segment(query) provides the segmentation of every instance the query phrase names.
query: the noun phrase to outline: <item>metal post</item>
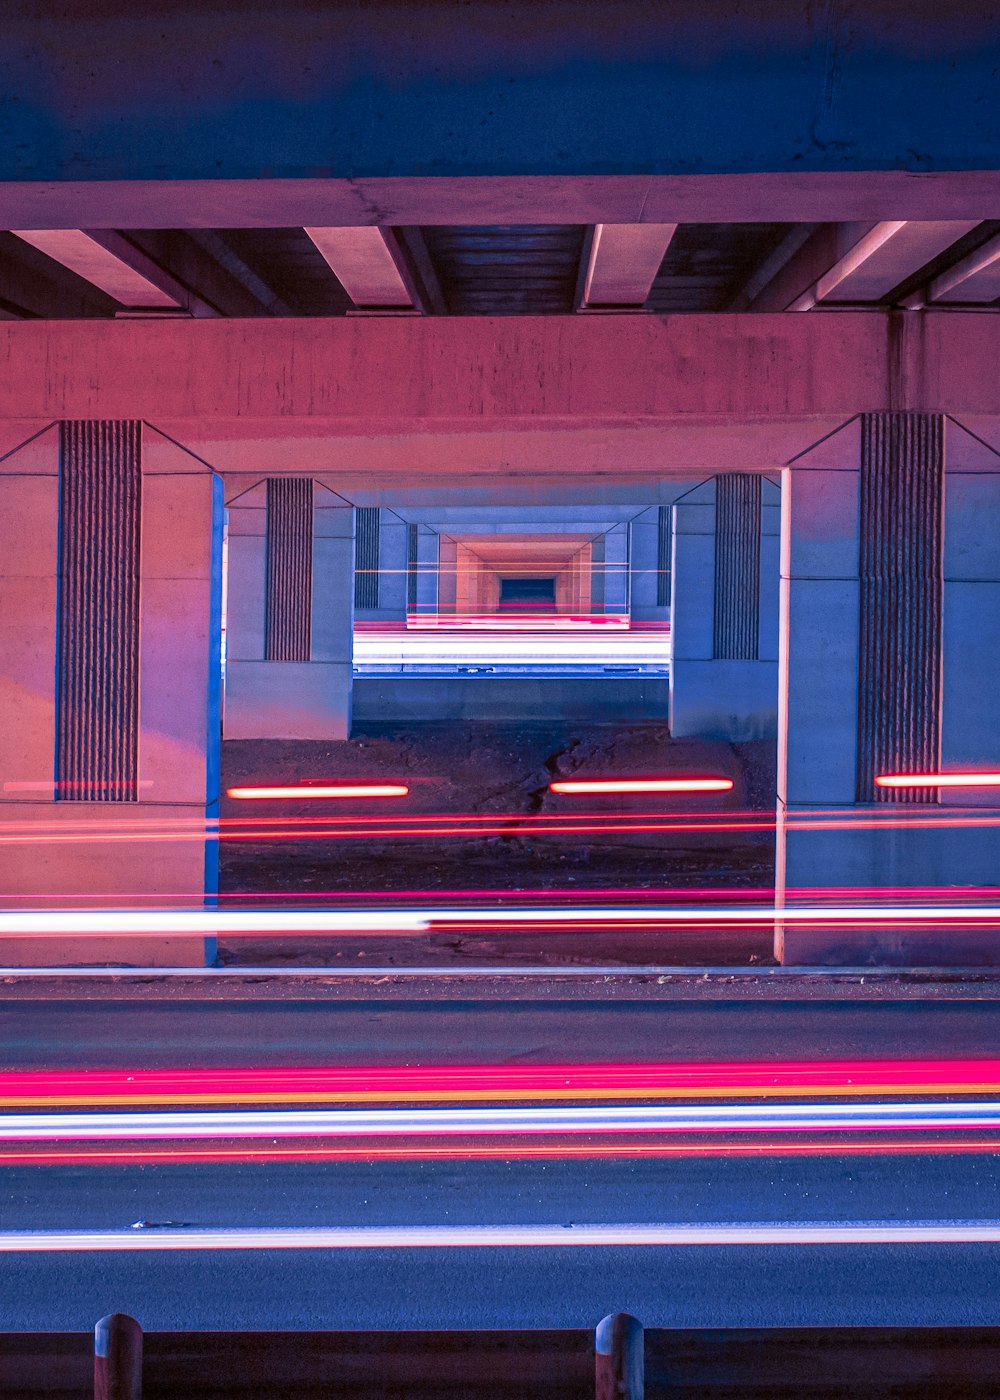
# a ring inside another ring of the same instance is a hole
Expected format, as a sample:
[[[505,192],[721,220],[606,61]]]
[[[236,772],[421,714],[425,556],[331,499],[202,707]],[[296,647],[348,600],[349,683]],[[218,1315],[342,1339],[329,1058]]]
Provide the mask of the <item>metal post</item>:
[[[130,1315],[116,1313],[104,1317],[95,1325],[94,1378],[94,1400],[142,1400],[142,1374],[143,1334],[141,1325]]]
[[[597,1325],[595,1337],[595,1400],[644,1400],[644,1326],[633,1316],[627,1313],[619,1312],[607,1316]]]

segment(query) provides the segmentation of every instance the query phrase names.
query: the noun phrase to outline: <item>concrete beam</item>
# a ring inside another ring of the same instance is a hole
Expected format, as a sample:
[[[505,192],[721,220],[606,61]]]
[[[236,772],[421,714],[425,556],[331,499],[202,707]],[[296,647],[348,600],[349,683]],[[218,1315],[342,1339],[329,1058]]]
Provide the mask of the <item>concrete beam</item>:
[[[976,220],[920,221],[895,220],[879,222],[869,227],[863,223],[828,225],[816,230],[747,302],[748,308],[757,311],[810,310],[822,304],[878,302],[976,226]]]
[[[148,273],[149,259],[119,236],[93,235],[81,229],[57,230],[12,230],[13,234],[110,296],[123,307],[181,311],[182,303],[178,296],[164,287],[162,277],[151,278]]]
[[[1000,168],[974,171],[925,171],[917,178],[905,170],[786,172],[648,175],[501,174],[424,177],[165,179],[154,178],[47,181],[0,180],[0,194],[6,222],[30,229],[204,229],[382,225],[401,226],[534,223],[744,222],[829,223],[845,220],[873,223],[884,218],[988,220],[1000,206]]]
[[[305,231],[358,308],[414,308],[414,300],[400,267],[398,250],[390,233],[380,228],[362,226],[358,227],[306,227]]]
[[[217,425],[221,436],[255,419],[263,433],[293,434],[297,422],[324,432],[335,426],[358,437],[429,429],[490,434],[507,425],[540,433],[553,428],[694,425],[843,421],[859,412],[890,407],[992,415],[998,412],[993,367],[1000,358],[1000,319],[971,312],[911,316],[880,312],[845,312],[835,317],[688,315],[683,316],[428,318],[5,322],[0,325],[0,418],[27,419],[136,417]]]
[[[178,298],[195,314],[209,314],[212,310],[222,316],[250,316],[264,313],[276,316],[292,315],[290,308],[233,250],[223,238],[211,230],[192,230],[158,229],[134,231],[128,241],[175,281]],[[206,313],[199,313],[199,303],[206,303]]]
[[[879,223],[866,235],[801,298],[791,306],[792,310],[810,309],[821,302],[877,302],[976,227],[976,221],[892,221]]]
[[[1000,236],[994,236],[930,282],[927,288],[906,301],[907,307],[916,307],[928,304],[962,303],[967,304],[988,304],[1000,298]]]
[[[111,317],[118,303],[94,286],[7,231],[0,231],[0,305],[4,318],[20,318],[48,317],[58,319],[74,319],[82,317]]]
[[[653,282],[677,228],[676,224],[622,224],[600,223],[595,226],[590,241],[581,299],[581,309],[604,307],[641,307],[647,299]]]

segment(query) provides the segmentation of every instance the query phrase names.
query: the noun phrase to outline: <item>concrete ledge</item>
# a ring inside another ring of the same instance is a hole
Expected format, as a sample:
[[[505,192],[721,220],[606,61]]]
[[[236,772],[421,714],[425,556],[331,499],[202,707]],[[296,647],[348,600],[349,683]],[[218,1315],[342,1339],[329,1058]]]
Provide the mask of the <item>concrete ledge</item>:
[[[353,707],[354,723],[467,720],[503,722],[522,720],[551,720],[559,718],[584,723],[656,721],[666,723],[668,711],[668,685],[665,677],[600,677],[392,676],[355,677]]]
[[[777,737],[777,661],[697,660],[676,656],[672,658],[670,678],[670,729],[673,737],[704,737],[736,742]]]
[[[352,676],[350,662],[281,662],[233,660],[226,667],[224,737],[228,739],[347,739],[350,730]]]

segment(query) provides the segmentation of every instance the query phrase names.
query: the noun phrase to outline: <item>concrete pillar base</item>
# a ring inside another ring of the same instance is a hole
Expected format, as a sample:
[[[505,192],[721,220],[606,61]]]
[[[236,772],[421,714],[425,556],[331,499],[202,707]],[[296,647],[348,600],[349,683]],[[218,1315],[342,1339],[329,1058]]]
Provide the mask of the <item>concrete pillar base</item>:
[[[73,802],[5,802],[0,805],[0,908],[10,912],[172,907],[203,908],[218,888],[218,839],[206,821],[206,805],[180,804]],[[0,966],[75,966],[97,964],[140,966],[206,966],[216,961],[215,935],[197,934],[140,936],[56,933],[52,936],[0,937]]]
[[[352,683],[352,662],[277,662],[229,661],[226,674],[224,733],[226,739],[296,739],[341,740],[349,737],[351,724]]]
[[[733,741],[774,738],[777,734],[776,662],[747,660],[703,660],[683,659],[672,661],[670,676],[670,730],[673,737],[696,737]]]
[[[213,966],[217,956],[217,944],[214,936],[181,935],[173,937],[160,936],[143,938],[75,936],[36,938],[0,938],[0,967],[59,967],[72,968],[98,966],[129,967],[174,967],[195,968]]]
[[[779,813],[777,898],[787,906],[814,905],[820,887],[827,903],[842,890],[841,906],[867,905],[873,917],[879,906],[871,903],[873,889],[879,893],[878,905],[899,907],[934,903],[963,904],[974,891],[976,906],[1000,901],[1000,827],[976,823],[991,814],[978,807],[888,807],[880,805],[845,807],[841,818],[818,817],[808,808]],[[880,922],[874,917],[852,924],[783,922],[776,928],[775,955],[785,965],[987,967],[1000,966],[1000,931],[970,923],[924,921]],[[804,829],[796,823],[805,820],[817,823]],[[838,820],[852,825],[837,828]]]

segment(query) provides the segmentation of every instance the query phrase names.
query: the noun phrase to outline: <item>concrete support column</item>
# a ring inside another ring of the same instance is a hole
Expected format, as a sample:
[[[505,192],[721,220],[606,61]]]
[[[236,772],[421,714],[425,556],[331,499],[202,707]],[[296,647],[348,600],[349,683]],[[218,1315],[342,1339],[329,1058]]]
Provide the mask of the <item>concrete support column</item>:
[[[460,547],[455,540],[447,536],[441,536],[439,547],[439,590],[438,605],[440,613],[454,613],[465,609],[458,608],[460,555]],[[467,554],[466,550],[461,550],[461,554]]]
[[[1000,725],[1000,627],[996,611],[1000,598],[1000,457],[972,435],[939,415],[912,413],[864,414],[788,469],[783,504],[781,660],[777,875],[778,897],[788,905],[809,903],[815,886],[851,890],[1000,885],[1000,837],[995,826],[976,826],[977,804],[996,807],[996,790],[883,789],[874,784],[878,774],[997,769]],[[777,954],[785,963],[997,964],[1000,956],[995,937],[958,929],[807,926],[787,921],[778,929]]]
[[[439,551],[440,537],[437,531],[425,524],[410,525],[409,547],[410,565],[410,611],[423,616],[435,616],[439,607]]]
[[[773,482],[756,474],[736,473],[712,478],[689,491],[673,505],[670,697],[670,727],[672,735],[741,740],[772,737],[777,733],[777,624],[779,491]]]
[[[641,513],[630,522],[629,570],[630,576],[630,616],[633,622],[665,622],[669,620],[670,588],[671,510],[670,506],[654,506]]]
[[[627,522],[606,532],[604,536],[604,613],[609,614],[627,614],[629,610],[629,558],[630,530]]]
[[[378,616],[384,620],[404,621],[406,616],[407,598],[407,523],[389,509],[381,508],[379,514],[379,591]]]
[[[5,723],[0,728],[0,898],[7,907],[93,908],[96,904],[212,904],[217,891],[221,649],[222,482],[199,460],[154,429],[130,420],[88,420],[51,426],[0,461],[0,688]],[[214,958],[214,940],[203,936],[89,936],[0,941],[0,961],[21,964],[125,963],[138,965],[201,964]]]
[[[354,510],[348,502],[309,477],[269,478],[229,504],[229,566],[225,727],[226,738],[344,739],[350,732],[353,654],[354,554]]]

